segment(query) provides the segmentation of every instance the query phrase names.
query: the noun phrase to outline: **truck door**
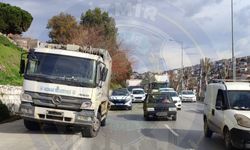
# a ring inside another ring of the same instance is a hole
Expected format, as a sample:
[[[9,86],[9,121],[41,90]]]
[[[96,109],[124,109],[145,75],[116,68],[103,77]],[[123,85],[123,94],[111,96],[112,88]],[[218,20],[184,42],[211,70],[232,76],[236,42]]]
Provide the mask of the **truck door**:
[[[219,89],[217,94],[215,106],[216,107],[212,108],[211,113],[212,115],[211,120],[212,118],[212,123],[214,131],[218,132],[219,134],[221,130],[222,130],[224,121],[224,115],[223,106],[225,105],[225,101],[224,96],[225,98],[223,91],[220,89]]]

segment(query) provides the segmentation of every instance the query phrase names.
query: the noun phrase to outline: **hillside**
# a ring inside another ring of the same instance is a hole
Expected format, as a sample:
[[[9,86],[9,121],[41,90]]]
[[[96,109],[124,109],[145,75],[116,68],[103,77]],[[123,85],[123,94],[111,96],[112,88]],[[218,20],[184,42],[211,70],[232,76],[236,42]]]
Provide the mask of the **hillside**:
[[[0,85],[21,85],[22,83],[22,78],[19,74],[19,65],[20,61],[21,49],[19,48],[8,40],[7,38],[1,35],[0,36]]]

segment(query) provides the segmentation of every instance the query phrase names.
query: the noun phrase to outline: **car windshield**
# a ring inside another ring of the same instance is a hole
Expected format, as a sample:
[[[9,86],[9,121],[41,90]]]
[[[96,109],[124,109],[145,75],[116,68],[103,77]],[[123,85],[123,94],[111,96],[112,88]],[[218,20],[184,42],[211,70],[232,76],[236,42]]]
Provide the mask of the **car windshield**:
[[[142,90],[133,90],[133,94],[144,94],[144,91]]]
[[[95,75],[95,64],[93,60],[83,58],[66,56],[53,54],[37,53],[32,53],[34,54],[29,54],[29,57],[25,77],[29,79],[45,81],[54,83],[71,84],[79,84],[82,86],[94,85]]]
[[[246,110],[250,110],[250,91],[228,91],[228,100],[231,108],[235,109]]]
[[[165,92],[171,97],[178,97],[178,94],[175,92]]]
[[[174,89],[170,88],[160,88],[160,91],[174,91]]]
[[[195,94],[191,91],[183,91],[182,94],[187,95],[193,95]]]
[[[117,89],[119,90],[115,90],[112,92],[112,96],[120,96],[129,95],[128,90],[126,89]]]
[[[173,102],[172,98],[167,94],[151,94],[150,96],[149,94],[148,101],[150,103],[169,103]]]
[[[131,86],[127,87],[128,91],[131,92],[132,92],[133,89],[138,88],[143,88],[140,86]]]

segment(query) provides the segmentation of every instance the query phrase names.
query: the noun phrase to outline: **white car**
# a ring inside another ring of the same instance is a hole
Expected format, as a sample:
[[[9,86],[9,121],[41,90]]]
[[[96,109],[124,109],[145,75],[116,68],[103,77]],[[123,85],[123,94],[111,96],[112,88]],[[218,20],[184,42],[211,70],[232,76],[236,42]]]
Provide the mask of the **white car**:
[[[244,82],[221,82],[219,83],[211,83],[207,86],[206,91],[204,103],[204,113],[203,117],[204,123],[204,136],[210,139],[213,133],[217,133],[223,136],[225,144],[226,149],[232,149],[236,148],[245,149],[250,149],[250,83]]]
[[[117,89],[113,91],[110,97],[110,103],[111,109],[125,109],[132,110],[132,98],[129,92],[126,88],[120,88],[122,89]]]
[[[145,100],[146,96],[146,94],[142,88],[134,88],[132,91],[132,96],[133,102],[143,102]]]
[[[193,91],[189,90],[183,90],[179,95],[180,99],[181,97],[182,102],[196,102],[196,96]]]
[[[181,110],[182,106],[182,102],[176,91],[164,91],[160,93],[168,93],[170,97],[171,97],[174,102],[177,109],[180,110]]]

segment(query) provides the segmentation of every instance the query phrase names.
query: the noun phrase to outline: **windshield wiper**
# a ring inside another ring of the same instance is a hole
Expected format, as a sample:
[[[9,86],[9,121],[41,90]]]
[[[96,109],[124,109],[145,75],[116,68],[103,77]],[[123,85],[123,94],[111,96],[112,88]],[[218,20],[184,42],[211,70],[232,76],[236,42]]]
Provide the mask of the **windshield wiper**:
[[[234,106],[233,109],[240,110],[250,110],[250,108],[248,107],[244,107]]]

